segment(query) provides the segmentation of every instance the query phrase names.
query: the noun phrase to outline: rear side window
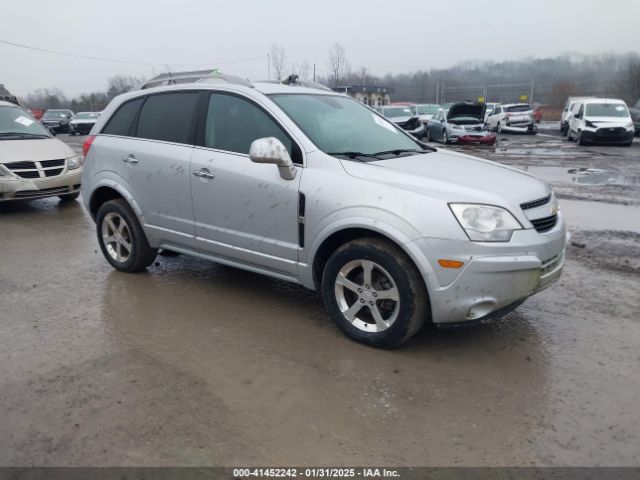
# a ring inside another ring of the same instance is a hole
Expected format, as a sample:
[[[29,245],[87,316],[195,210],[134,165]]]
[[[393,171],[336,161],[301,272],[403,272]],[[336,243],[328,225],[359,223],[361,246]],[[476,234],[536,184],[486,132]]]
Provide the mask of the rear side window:
[[[103,129],[101,133],[110,135],[129,136],[131,133],[132,122],[136,115],[144,99],[142,98],[138,98],[131,101],[127,102],[120,106],[110,119]]]
[[[508,107],[504,110],[511,113],[516,112],[523,112],[531,110],[531,107],[528,105],[513,105],[515,106]]]
[[[148,96],[140,112],[137,129],[136,136],[140,138],[158,140],[176,143],[192,144],[193,142],[190,134],[198,97],[198,92],[176,92],[152,95]]]
[[[293,142],[276,122],[260,108],[254,104],[237,96],[224,94],[212,94],[209,101],[205,134],[204,138],[206,147],[245,154],[249,153],[250,145],[254,140],[265,137],[276,137],[281,141],[294,161],[297,156],[292,153]]]

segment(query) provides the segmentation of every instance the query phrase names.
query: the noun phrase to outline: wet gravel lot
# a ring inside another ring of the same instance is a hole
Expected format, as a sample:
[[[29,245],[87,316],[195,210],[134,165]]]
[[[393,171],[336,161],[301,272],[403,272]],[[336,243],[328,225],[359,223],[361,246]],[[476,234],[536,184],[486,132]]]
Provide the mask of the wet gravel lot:
[[[640,141],[630,147],[578,147],[561,139],[551,127],[536,136],[502,135],[496,148],[453,147],[527,170],[554,184],[574,236],[562,280],[495,324],[453,331],[425,330],[403,348],[392,351],[374,350],[349,341],[331,324],[318,295],[297,286],[188,257],[162,258],[144,274],[128,275],[113,271],[99,253],[92,222],[80,203],[59,205],[56,199],[0,205],[1,242],[0,275],[0,465],[495,465],[640,465],[640,317]],[[569,168],[606,170],[600,181],[579,183],[587,174],[568,173]],[[79,150],[83,138],[59,136]]]

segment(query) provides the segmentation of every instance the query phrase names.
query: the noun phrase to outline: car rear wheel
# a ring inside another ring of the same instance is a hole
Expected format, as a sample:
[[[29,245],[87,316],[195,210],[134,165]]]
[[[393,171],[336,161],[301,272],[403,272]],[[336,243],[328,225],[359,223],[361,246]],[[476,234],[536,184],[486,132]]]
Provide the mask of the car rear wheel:
[[[117,270],[130,273],[140,271],[152,264],[157,254],[157,249],[151,248],[144,232],[135,214],[129,205],[122,198],[106,202],[99,208],[96,219],[98,241],[103,254],[109,263]]]
[[[499,122],[497,123],[497,127],[496,129],[498,133],[502,133],[502,126],[501,122]]]
[[[428,295],[421,276],[410,258],[394,244],[379,238],[364,238],[352,241],[340,247],[329,259],[324,270],[322,281],[322,293],[326,307],[337,326],[351,339],[377,348],[391,348],[402,344],[420,330],[429,315]]]

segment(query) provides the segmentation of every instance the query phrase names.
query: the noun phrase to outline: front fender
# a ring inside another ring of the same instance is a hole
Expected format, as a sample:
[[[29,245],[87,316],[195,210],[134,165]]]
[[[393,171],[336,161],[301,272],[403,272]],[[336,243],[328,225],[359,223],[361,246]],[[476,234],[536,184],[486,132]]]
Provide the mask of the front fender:
[[[310,244],[300,269],[300,282],[308,288],[315,289],[313,274],[313,266],[314,260],[322,244],[333,234],[349,229],[363,229],[372,231],[385,237],[397,244],[412,260],[418,269],[424,281],[428,291],[438,286],[433,268],[429,261],[414,240],[420,236],[419,232],[407,224],[386,221],[370,216],[359,215],[345,216],[323,224],[310,236],[313,240]]]

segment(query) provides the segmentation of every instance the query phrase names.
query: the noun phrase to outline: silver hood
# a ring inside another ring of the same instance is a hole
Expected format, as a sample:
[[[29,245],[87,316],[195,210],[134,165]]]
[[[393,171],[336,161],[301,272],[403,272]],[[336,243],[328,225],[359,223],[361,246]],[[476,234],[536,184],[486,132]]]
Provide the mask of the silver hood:
[[[8,163],[16,161],[38,161],[58,159],[65,159],[75,155],[74,151],[69,147],[59,140],[54,138],[48,138],[50,139],[0,140],[0,163]]]

